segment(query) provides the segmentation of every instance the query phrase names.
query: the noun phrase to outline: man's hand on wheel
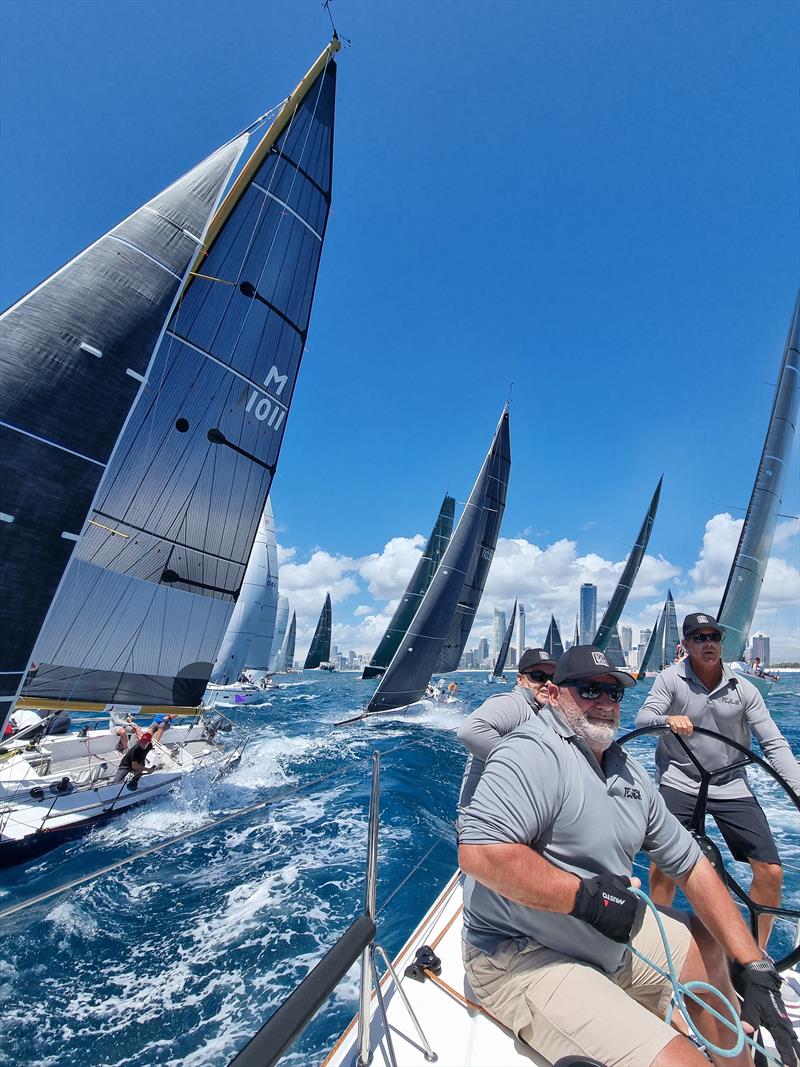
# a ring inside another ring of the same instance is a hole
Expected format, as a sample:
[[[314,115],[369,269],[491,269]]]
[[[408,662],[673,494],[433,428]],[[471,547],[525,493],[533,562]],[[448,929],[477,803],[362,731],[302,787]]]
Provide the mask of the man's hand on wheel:
[[[771,1034],[782,1063],[787,1067],[800,1067],[800,1044],[789,1019],[781,994],[781,976],[768,960],[759,960],[743,966],[735,964],[733,978],[734,986],[743,999],[741,1015],[743,1021],[756,1028],[763,1027]]]

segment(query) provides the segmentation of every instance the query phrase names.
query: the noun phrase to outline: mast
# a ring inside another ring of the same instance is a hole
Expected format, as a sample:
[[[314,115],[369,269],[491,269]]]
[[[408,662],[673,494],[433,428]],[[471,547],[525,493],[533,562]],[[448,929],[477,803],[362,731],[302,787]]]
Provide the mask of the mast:
[[[744,654],[773,542],[791,450],[798,419],[798,405],[800,398],[800,294],[796,301],[776,387],[766,437],[741,533],[717,617],[720,625],[725,627],[722,654],[725,661],[740,660]]]
[[[618,623],[646,552],[657,510],[663,481],[662,475],[654,492],[637,537],[611,599],[606,609],[594,639],[593,644],[602,650],[606,648]]]
[[[516,619],[517,605],[517,600],[515,600],[509,623],[507,625],[500,650],[492,672],[493,677],[500,677],[503,675],[512,637]]]
[[[429,586],[450,539],[453,524],[455,501],[453,497],[445,494],[436,522],[417,566],[384,634],[369,663],[363,670],[362,679],[374,677],[383,673],[402,642],[425,592]]]

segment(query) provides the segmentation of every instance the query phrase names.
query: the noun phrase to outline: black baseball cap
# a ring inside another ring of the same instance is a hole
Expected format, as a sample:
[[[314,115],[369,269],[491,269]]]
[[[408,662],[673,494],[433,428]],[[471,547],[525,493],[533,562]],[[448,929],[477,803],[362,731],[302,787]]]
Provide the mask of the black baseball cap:
[[[569,685],[570,683],[584,681],[607,674],[612,676],[626,688],[635,685],[636,681],[629,673],[616,669],[611,663],[604,652],[592,645],[576,645],[569,649],[559,658],[554,675],[553,680],[556,685]]]
[[[548,652],[543,648],[531,648],[525,650],[520,658],[517,669],[518,673],[522,674],[539,669],[543,666],[556,666],[557,660]]]
[[[694,613],[686,616],[682,625],[682,632],[684,637],[688,637],[692,633],[698,630],[706,628],[714,628],[725,634],[726,628],[718,623],[714,617],[705,613]]]

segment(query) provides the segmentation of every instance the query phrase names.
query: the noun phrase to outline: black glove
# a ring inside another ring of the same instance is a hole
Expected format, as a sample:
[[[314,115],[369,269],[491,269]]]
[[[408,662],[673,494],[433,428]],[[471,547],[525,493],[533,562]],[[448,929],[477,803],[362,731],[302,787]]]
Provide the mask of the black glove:
[[[581,880],[571,915],[587,923],[609,938],[620,943],[627,943],[638,911],[638,901],[628,890],[631,884],[630,878],[607,874]]]
[[[763,1027],[770,1033],[782,1062],[787,1067],[798,1067],[800,1063],[800,1043],[794,1031],[781,996],[781,977],[770,961],[764,959],[743,966],[736,963],[733,968],[733,980],[734,986],[743,999],[741,1018],[755,1028]]]

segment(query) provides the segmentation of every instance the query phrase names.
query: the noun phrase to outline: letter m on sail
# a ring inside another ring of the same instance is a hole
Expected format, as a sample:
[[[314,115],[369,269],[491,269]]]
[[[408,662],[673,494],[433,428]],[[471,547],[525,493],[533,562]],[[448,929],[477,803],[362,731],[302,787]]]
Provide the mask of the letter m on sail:
[[[264,385],[268,389],[271,384],[275,382],[275,394],[280,396],[287,382],[287,375],[281,375],[273,364],[268,375],[264,381]]]

